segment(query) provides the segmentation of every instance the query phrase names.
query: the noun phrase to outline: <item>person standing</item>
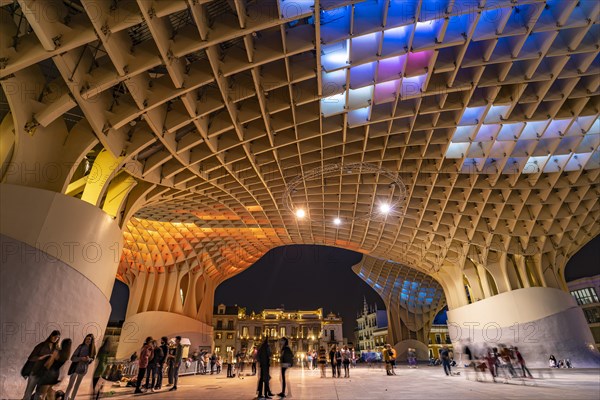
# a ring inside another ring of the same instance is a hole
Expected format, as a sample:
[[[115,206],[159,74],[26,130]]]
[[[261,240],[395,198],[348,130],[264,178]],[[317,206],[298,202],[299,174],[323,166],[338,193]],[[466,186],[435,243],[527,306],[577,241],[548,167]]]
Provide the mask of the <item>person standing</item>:
[[[313,361],[312,359],[313,366],[312,364],[312,369],[317,369],[318,359],[318,354],[316,350],[313,350],[312,357],[313,355]]]
[[[342,356],[340,347],[336,345],[335,356],[335,364],[337,376],[339,378],[341,378],[341,372],[342,360]]]
[[[396,352],[394,348],[389,344],[388,345],[388,349],[390,364],[391,375],[396,375],[395,371],[396,359]]]
[[[65,398],[69,400],[75,400],[81,382],[88,371],[89,364],[92,363],[96,356],[96,351],[93,334],[87,334],[85,337],[83,342],[76,349],[71,358],[71,364],[69,371],[70,376],[68,386],[65,393]]]
[[[157,342],[153,339],[150,344],[152,348],[152,355],[148,361],[148,366],[146,370],[145,381],[143,388],[148,390],[154,391],[154,386],[150,380],[152,376],[152,381],[155,381],[155,376],[156,364],[155,360],[156,354]]]
[[[27,378],[27,383],[24,395],[22,400],[30,400],[34,390],[38,385],[38,377],[33,374],[34,369],[39,368],[54,352],[58,346],[58,342],[60,338],[60,331],[54,329],[46,340],[36,345],[30,354],[25,365],[21,371],[21,375],[25,378]]]
[[[514,347],[515,356],[516,356],[518,362],[521,367],[523,376],[524,378],[527,377],[526,374],[530,377],[529,378],[533,379],[533,377],[526,365],[526,363],[521,353],[519,352],[518,347]]]
[[[327,378],[326,365],[327,367],[327,354],[325,350],[325,347],[321,346],[319,348],[318,363],[319,361],[319,368],[321,371],[321,378]]]
[[[153,341],[152,337],[147,337],[142,348],[141,348],[139,357],[138,374],[136,384],[136,388],[134,394],[142,393],[141,388],[141,384],[146,372],[150,360],[153,355],[153,351],[152,342]]]
[[[49,397],[53,398],[51,392],[53,386],[60,382],[60,370],[69,358],[71,351],[72,340],[68,338],[62,340],[60,347],[55,348],[51,356],[47,358],[43,364],[38,364],[33,373],[37,376],[38,383],[34,397],[35,400],[48,399]]]
[[[226,358],[227,366],[227,378],[232,378],[234,377],[233,372],[234,352],[235,351],[231,348],[228,352],[227,350]]]
[[[155,387],[154,386],[155,390],[160,390],[162,387],[163,377],[164,365],[168,355],[169,350],[168,345],[168,339],[165,335],[161,339],[161,344],[159,348],[161,357],[159,357],[157,367],[157,379]]]
[[[329,352],[329,358],[332,370],[332,377],[335,378],[336,376],[336,345],[332,345]]]
[[[171,343],[169,346],[167,356],[166,358],[167,366],[168,384],[165,386],[172,386],[173,384],[174,361],[175,355],[175,346]]]
[[[281,369],[282,389],[278,396],[282,398],[286,397],[286,375],[288,369],[292,367],[294,358],[294,355],[289,346],[288,338],[282,337],[282,347],[280,361]],[[287,396],[291,396],[291,389],[288,385],[288,389]]]
[[[344,370],[345,378],[349,378],[349,368],[351,361],[351,353],[347,346],[345,345],[342,350],[341,353],[342,358],[342,362]]]
[[[257,353],[258,351],[256,346],[253,346],[253,348],[252,352],[250,356],[251,358],[252,374],[253,376],[256,375],[257,371],[256,367],[257,361]]]
[[[181,336],[176,336],[175,345],[175,351],[173,367],[173,386],[169,391],[173,391],[177,390],[177,386],[179,374],[179,369],[182,361],[183,353],[183,347],[181,344]]]
[[[152,378],[150,388],[152,392],[156,391],[157,389],[159,379],[161,379],[162,371],[162,367],[164,359],[164,354],[162,348],[158,345],[157,341],[153,341],[153,348],[154,352],[152,360],[149,364],[151,371]]]
[[[93,393],[96,393],[96,389],[98,382],[102,376],[106,368],[108,360],[108,356],[110,352],[110,338],[105,338],[101,346],[97,352],[97,364],[93,375],[92,382],[93,386],[92,389]]]
[[[210,357],[210,374],[212,375],[214,372],[215,366],[217,359],[216,353],[213,353]]]
[[[450,360],[449,351],[447,346],[443,346],[440,352],[440,356],[444,371],[447,376],[451,376],[451,371]]]
[[[383,349],[382,352],[382,356],[385,363],[385,367],[386,373],[388,376],[392,375],[391,369],[390,358],[391,354],[388,349],[390,345],[386,344]]]
[[[258,387],[258,398],[270,399],[271,392],[269,384],[270,376],[270,363],[271,353],[267,336],[264,340],[258,350],[257,355],[258,362],[260,369],[260,373]]]

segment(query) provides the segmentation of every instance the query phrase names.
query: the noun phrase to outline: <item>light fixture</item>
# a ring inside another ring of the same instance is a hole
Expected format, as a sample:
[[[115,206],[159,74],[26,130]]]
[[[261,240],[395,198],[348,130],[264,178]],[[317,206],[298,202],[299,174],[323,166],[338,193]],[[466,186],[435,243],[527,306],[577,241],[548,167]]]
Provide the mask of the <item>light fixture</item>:
[[[301,208],[296,210],[296,214],[297,218],[304,218],[306,214],[305,210]]]
[[[389,204],[385,203],[384,203],[380,205],[379,209],[381,213],[385,214],[389,213],[390,209],[391,209]]]
[[[341,224],[341,220],[338,216],[337,218],[335,218],[333,222],[334,222],[335,225],[339,225]]]

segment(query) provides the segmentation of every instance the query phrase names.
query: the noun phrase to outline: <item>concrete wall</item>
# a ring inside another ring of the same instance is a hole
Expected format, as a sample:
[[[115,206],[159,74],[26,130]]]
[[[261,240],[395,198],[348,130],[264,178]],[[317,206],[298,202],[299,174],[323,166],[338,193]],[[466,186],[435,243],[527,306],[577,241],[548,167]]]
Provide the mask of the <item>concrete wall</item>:
[[[110,314],[109,301],[120,253],[122,236],[120,229],[113,219],[97,208],[80,200],[45,190],[2,184],[0,188],[0,247],[0,314],[2,345],[0,349],[0,398],[21,398],[26,381],[20,377],[19,372],[34,346],[45,339],[54,328],[62,331],[62,338],[71,338],[76,347],[87,333],[94,333],[99,345]],[[92,386],[87,382],[83,382],[80,393],[85,394]]]
[[[558,289],[550,288],[534,287],[506,292],[475,303],[448,311],[448,326],[455,350],[455,358],[460,356],[462,345],[470,341],[477,354],[487,347],[494,347],[501,344],[518,346],[529,365],[535,367],[545,367],[550,353],[558,359],[569,358],[575,367],[598,367],[600,363],[600,355],[594,345],[594,341],[581,309],[577,305],[571,295]]]
[[[116,357],[117,359],[128,358],[134,352],[139,352],[145,338],[151,336],[155,339],[165,336],[171,338],[177,335],[190,339],[192,351],[199,346],[208,347],[212,347],[213,339],[213,327],[195,319],[182,315],[170,312],[152,311],[148,311],[127,317],[124,323],[120,339]]]

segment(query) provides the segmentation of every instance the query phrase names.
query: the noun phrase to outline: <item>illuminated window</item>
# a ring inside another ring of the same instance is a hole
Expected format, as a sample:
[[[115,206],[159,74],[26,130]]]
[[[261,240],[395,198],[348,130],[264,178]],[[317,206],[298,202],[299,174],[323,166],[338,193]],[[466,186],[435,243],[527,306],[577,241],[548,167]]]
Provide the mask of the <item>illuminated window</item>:
[[[580,290],[571,291],[571,293],[575,298],[579,305],[590,304],[599,302],[595,288],[589,287],[590,288],[578,289]]]
[[[247,337],[249,334],[249,330],[247,326],[243,326],[245,327],[242,327],[242,335],[243,337]]]
[[[221,349],[220,346],[216,346],[215,349],[215,353],[220,353]]]
[[[222,339],[222,333],[216,333],[216,339]]]
[[[280,336],[282,337],[286,336],[286,327],[282,327],[284,326],[280,327]]]
[[[184,304],[184,293],[182,288],[180,288],[180,296],[182,304]]]
[[[261,328],[259,327],[255,327],[254,330],[254,336],[257,337],[261,336]]]
[[[233,339],[233,335],[234,337],[233,333],[228,333],[227,335],[227,339]]]

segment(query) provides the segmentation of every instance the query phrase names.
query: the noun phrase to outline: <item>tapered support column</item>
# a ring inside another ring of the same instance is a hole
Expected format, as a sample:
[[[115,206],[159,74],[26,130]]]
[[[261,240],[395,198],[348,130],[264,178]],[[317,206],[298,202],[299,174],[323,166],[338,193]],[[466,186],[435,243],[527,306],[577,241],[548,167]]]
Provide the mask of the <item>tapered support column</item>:
[[[489,347],[496,347],[500,344],[518,346],[529,366],[546,367],[548,358],[552,354],[558,359],[570,359],[575,367],[598,367],[600,363],[600,355],[595,347],[592,335],[582,312],[570,294],[556,288],[531,287],[507,292],[461,307],[448,311],[449,334],[458,353],[462,345],[470,341],[477,355]]]
[[[110,298],[121,250],[122,233],[114,219],[98,208],[81,200],[50,191],[29,187],[1,184],[0,189],[0,207],[1,211],[0,228],[1,263],[0,272],[0,313],[2,345],[0,349],[0,398],[22,398],[25,382],[18,374],[34,346],[45,339],[52,330],[59,329],[63,338],[71,338],[77,346],[87,333],[94,333],[99,347],[111,311]],[[85,381],[79,394],[85,394],[90,385]]]

